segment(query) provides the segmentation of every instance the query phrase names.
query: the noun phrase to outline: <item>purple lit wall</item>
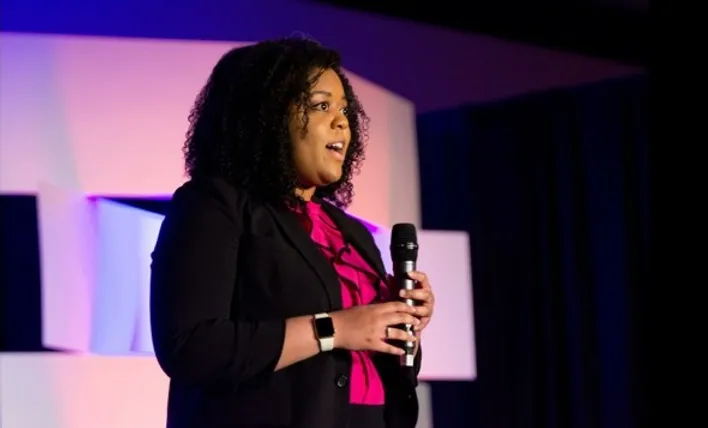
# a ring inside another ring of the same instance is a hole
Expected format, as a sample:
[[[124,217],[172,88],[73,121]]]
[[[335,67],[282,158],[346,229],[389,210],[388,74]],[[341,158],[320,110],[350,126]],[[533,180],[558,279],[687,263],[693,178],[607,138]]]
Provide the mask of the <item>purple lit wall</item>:
[[[485,36],[459,33],[455,31],[323,6],[303,0],[270,0],[248,1],[216,0],[184,0],[176,3],[163,0],[123,0],[119,2],[96,2],[88,0],[66,0],[59,2],[44,0],[4,0],[2,6],[2,30],[6,32],[47,33],[143,38],[224,41],[254,41],[301,32],[309,35],[341,51],[348,69],[412,101],[419,113],[465,104],[486,102],[554,88],[571,86],[638,73],[637,69],[607,61],[500,40]]]

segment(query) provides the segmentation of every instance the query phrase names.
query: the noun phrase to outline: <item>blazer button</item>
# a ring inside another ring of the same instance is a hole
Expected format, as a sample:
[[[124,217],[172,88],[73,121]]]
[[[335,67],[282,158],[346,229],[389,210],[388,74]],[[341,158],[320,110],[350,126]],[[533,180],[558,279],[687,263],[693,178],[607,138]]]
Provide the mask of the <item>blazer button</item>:
[[[340,375],[336,380],[336,383],[337,387],[342,388],[346,386],[348,381],[348,376],[344,375]]]

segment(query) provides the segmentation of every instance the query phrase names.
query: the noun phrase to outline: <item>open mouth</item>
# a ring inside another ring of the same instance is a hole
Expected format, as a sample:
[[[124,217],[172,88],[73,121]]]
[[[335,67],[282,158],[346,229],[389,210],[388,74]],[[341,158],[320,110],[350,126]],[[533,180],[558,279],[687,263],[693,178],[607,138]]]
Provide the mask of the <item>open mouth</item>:
[[[340,141],[336,142],[335,142],[327,144],[326,147],[328,150],[341,154],[343,154],[344,150],[344,142]]]

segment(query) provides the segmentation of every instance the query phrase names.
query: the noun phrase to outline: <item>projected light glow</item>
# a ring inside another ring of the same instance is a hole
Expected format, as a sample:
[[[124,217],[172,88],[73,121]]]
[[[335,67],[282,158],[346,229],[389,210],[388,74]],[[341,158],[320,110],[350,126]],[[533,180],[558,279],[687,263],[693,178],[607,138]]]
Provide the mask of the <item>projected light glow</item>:
[[[181,152],[189,109],[216,62],[227,50],[246,43],[228,43],[140,40],[4,33],[0,37],[0,130],[0,194],[35,194],[41,181],[89,195],[125,197],[162,197],[170,195],[185,179]],[[420,226],[417,150],[415,132],[415,110],[411,102],[349,71],[351,82],[371,118],[366,164],[354,182],[357,192],[350,212],[377,224],[388,225],[398,222],[410,222]],[[155,168],[155,159],[160,159],[160,168]]]

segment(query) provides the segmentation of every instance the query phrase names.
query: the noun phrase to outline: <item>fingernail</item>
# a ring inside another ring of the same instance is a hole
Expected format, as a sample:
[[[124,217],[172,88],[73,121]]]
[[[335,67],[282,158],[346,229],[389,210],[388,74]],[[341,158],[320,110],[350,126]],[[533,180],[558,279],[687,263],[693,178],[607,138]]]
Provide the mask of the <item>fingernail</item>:
[[[403,290],[403,289],[399,291],[399,294],[401,297],[405,297],[406,293],[406,290]]]

